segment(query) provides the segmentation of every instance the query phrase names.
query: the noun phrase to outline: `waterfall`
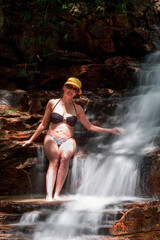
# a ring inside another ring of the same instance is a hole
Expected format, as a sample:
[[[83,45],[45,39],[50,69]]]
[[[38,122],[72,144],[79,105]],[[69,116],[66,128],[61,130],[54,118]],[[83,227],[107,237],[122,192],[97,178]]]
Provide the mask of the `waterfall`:
[[[45,156],[44,150],[42,146],[38,146],[40,147],[37,147],[37,154],[38,160],[36,166],[34,176],[35,174],[35,190],[37,195],[41,195],[44,194],[45,190],[45,180],[47,165],[47,160]]]
[[[122,197],[126,196],[135,197],[138,191],[140,178],[140,166],[146,153],[152,151],[156,146],[156,138],[160,132],[159,122],[160,123],[159,113],[160,109],[160,52],[158,51],[146,57],[146,61],[142,64],[141,69],[143,69],[136,74],[137,85],[130,95],[130,97],[125,100],[123,104],[128,106],[128,111],[124,118],[122,127],[124,131],[113,143],[108,146],[106,150],[101,153],[89,155],[85,162],[83,172],[83,179],[82,184],[77,193],[88,195],[103,196],[107,197],[114,196]]]
[[[77,161],[73,161],[71,181],[77,181],[77,175],[82,178],[76,194],[71,197],[72,201],[64,204],[63,208],[52,214],[48,218],[43,224],[39,224],[34,234],[34,240],[44,240],[85,239],[89,239],[88,233],[96,239],[97,234],[101,233],[99,227],[102,223],[102,215],[107,212],[116,211],[122,207],[116,203],[127,200],[135,201],[141,197],[139,193],[140,175],[140,168],[144,155],[148,152],[153,150],[156,146],[156,139],[160,132],[159,122],[160,123],[159,113],[160,107],[160,50],[146,57],[146,61],[142,64],[141,69],[136,75],[137,85],[128,98],[122,102],[128,106],[127,114],[124,116],[122,127],[124,130],[120,136],[116,137],[114,142],[107,145],[103,144],[99,144],[93,142],[94,148],[102,149],[97,153],[93,152],[87,156],[87,158],[81,166],[81,170],[77,168],[78,164]],[[108,226],[110,226],[108,218]]]

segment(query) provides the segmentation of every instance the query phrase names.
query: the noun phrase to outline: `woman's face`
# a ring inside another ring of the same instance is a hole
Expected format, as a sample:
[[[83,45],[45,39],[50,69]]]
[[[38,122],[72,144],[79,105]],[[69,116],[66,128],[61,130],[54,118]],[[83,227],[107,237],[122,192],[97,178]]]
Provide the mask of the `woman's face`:
[[[67,96],[72,98],[76,96],[79,90],[77,87],[71,84],[66,84],[65,86],[64,84],[63,91],[64,89],[64,94],[67,95]]]

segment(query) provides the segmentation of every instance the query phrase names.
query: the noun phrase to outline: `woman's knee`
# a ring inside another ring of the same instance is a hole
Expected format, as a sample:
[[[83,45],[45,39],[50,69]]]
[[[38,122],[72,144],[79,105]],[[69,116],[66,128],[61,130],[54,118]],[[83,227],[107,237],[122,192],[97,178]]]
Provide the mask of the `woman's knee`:
[[[49,168],[58,169],[59,165],[59,159],[58,158],[56,159],[49,159]]]
[[[66,154],[66,155],[61,156],[60,162],[61,166],[66,167],[70,166],[69,165],[69,161],[71,156],[70,156]]]

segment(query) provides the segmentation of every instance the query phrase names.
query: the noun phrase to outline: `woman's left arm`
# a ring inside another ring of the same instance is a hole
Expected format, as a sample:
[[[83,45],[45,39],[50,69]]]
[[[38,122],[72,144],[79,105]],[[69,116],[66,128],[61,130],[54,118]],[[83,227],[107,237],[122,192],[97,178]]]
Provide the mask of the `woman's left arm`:
[[[77,111],[78,109],[77,113],[78,112],[77,116],[82,125],[89,131],[91,131],[101,133],[109,133],[119,135],[122,131],[122,129],[120,128],[114,128],[112,129],[104,128],[97,126],[96,126],[92,124],[91,123],[87,118],[82,107],[79,105],[77,105]]]

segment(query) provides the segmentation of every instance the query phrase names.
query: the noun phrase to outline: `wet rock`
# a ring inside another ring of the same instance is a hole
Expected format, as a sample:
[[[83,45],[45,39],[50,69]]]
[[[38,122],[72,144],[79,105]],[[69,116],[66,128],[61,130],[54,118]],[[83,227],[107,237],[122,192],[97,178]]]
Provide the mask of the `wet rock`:
[[[146,156],[150,159],[149,160],[151,165],[150,172],[150,179],[152,187],[152,195],[156,197],[159,197],[160,193],[160,188],[159,190],[160,182],[160,150],[158,147],[156,150],[151,153]]]
[[[19,214],[14,214],[16,213],[10,214],[4,213],[0,213],[0,224],[7,224],[17,222],[20,220],[21,215]]]
[[[145,232],[156,231],[156,230],[160,231],[160,205],[159,201],[154,203],[142,203],[138,204],[130,205],[131,208],[126,212],[124,214],[122,218],[117,222],[116,222],[110,230],[111,235],[117,235],[132,234],[141,232]]]
[[[45,199],[31,199],[23,198],[21,195],[18,199],[18,197],[11,197],[7,199],[6,197],[1,197],[0,202],[0,211],[1,213],[12,214],[21,214],[21,215],[26,212],[29,212],[40,209],[49,209],[56,210],[63,206],[63,201],[60,201],[46,202]]]
[[[22,90],[8,91],[10,90],[0,90],[0,106],[6,106],[11,109],[13,108],[13,113],[14,111],[16,112],[15,108],[16,109],[22,111],[27,111],[28,109],[28,100],[26,92]]]

